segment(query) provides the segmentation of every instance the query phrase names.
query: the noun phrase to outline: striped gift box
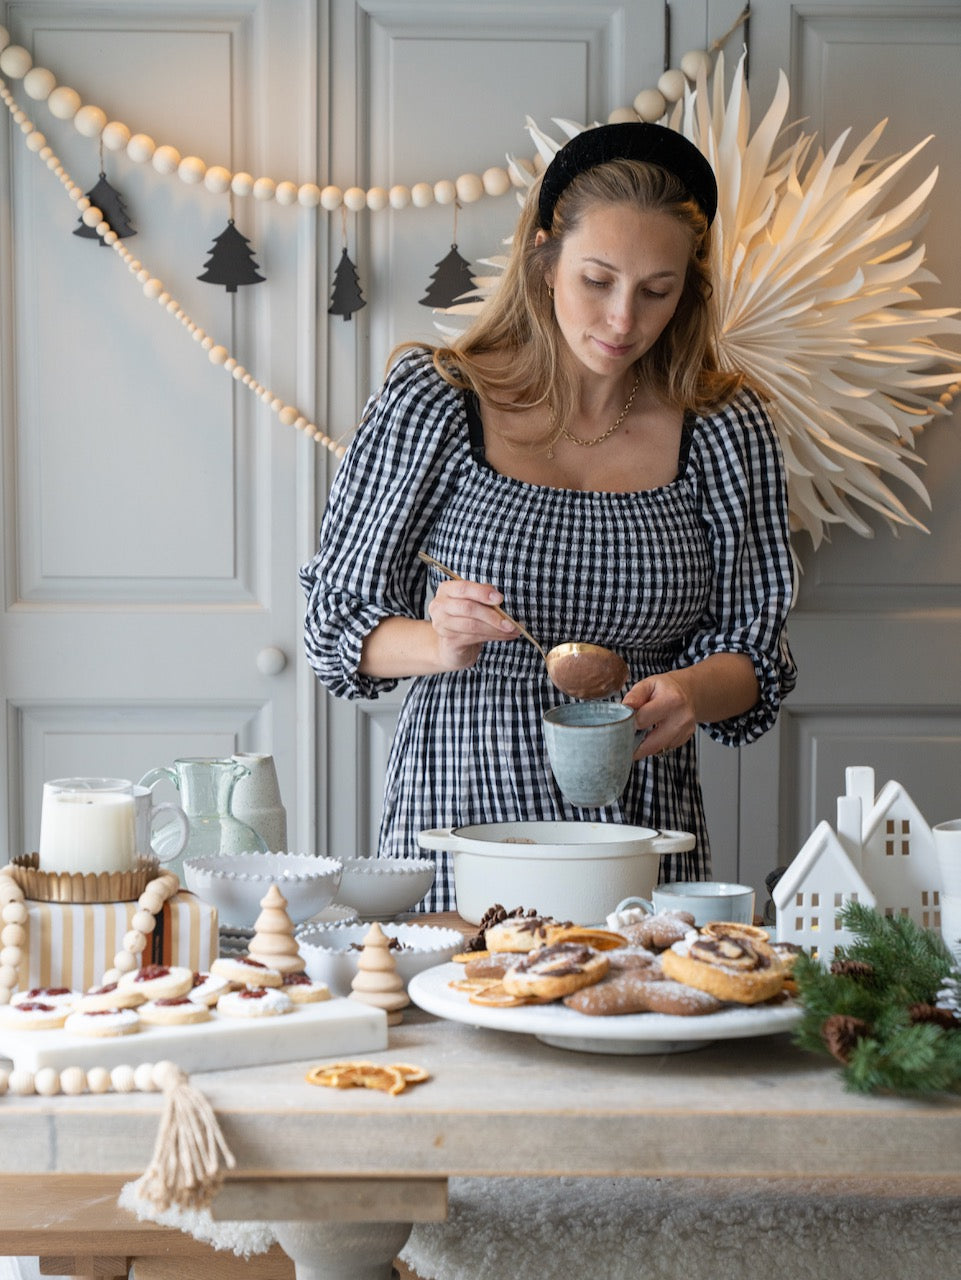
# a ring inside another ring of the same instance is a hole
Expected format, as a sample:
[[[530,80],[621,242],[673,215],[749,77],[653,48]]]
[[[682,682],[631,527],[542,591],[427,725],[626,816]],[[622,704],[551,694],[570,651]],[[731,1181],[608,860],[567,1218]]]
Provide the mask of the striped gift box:
[[[137,909],[136,902],[68,904],[27,900],[26,942],[21,950],[26,961],[26,974],[20,961],[19,989],[38,987],[65,987],[82,991],[99,984],[106,969],[110,968]],[[185,890],[166,902],[142,961],[178,965],[206,972],[219,951],[217,910]]]

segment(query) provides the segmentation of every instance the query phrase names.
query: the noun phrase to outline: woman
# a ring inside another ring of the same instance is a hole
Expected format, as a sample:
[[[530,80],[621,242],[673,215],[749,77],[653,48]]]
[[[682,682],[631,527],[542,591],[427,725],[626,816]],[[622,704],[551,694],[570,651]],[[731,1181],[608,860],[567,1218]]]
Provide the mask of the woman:
[[[412,855],[422,829],[525,819],[589,819],[685,830],[697,836],[694,851],[662,858],[662,880],[704,878],[711,869],[696,759],[696,727],[733,746],[752,741],[771,727],[796,675],[783,628],[793,592],[784,473],[776,436],[760,400],[739,374],[719,369],[710,333],[710,228],[717,202],[714,173],[697,148],[673,130],[650,124],[618,124],[584,131],[561,149],[524,205],[503,279],[470,330],[450,348],[408,344],[371,402],[332,488],[317,555],[300,573],[308,598],[305,647],[319,679],[338,697],[372,697],[411,676],[389,759],[379,855]],[[540,716],[563,698],[549,682],[541,657],[493,607],[502,603],[548,648],[569,639],[605,644],[625,657],[632,677],[623,697],[646,734],[621,802],[602,810],[577,810],[557,790],[546,755]],[[423,909],[455,907],[448,855],[440,855],[434,888]],[[467,580],[430,579],[416,552],[422,548]]]

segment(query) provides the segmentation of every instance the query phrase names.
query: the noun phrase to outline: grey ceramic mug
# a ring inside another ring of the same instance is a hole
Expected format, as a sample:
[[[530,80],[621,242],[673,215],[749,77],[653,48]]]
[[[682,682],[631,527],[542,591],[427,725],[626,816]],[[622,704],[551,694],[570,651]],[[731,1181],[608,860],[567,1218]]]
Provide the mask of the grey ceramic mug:
[[[634,730],[633,709],[620,703],[601,701],[583,701],[551,707],[543,716],[544,731],[552,770],[562,794],[572,803],[580,807],[601,807],[615,802],[626,787],[633,761],[633,753],[644,735]]]

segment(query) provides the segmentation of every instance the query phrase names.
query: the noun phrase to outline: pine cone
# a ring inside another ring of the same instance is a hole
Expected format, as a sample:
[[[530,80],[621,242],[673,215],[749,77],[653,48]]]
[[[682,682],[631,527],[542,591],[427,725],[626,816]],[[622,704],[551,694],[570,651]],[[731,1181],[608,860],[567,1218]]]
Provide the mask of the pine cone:
[[[911,1023],[934,1023],[945,1029],[951,1029],[960,1026],[952,1010],[925,1003],[917,1003],[910,1006],[907,1011]]]
[[[846,976],[858,979],[866,979],[872,977],[875,971],[871,963],[854,960],[842,959],[833,961],[830,967],[831,974],[838,976]]]
[[[871,1031],[870,1025],[861,1019],[846,1015],[836,1014],[827,1018],[821,1028],[822,1039],[830,1053],[843,1064],[847,1064],[859,1040],[869,1035]]]

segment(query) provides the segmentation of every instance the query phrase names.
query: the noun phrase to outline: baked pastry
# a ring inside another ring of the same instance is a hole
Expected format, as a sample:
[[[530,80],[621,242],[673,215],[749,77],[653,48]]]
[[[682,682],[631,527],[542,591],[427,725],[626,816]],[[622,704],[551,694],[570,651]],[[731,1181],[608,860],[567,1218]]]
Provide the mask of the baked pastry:
[[[175,997],[159,998],[145,1002],[138,1010],[139,1017],[144,1024],[157,1025],[184,1025],[202,1022],[210,1019],[210,1010],[205,1003],[195,1000],[189,994]]]
[[[193,985],[187,996],[192,1000],[210,1007],[215,1005],[220,996],[231,988],[231,984],[227,978],[211,973],[195,971],[193,975]]]
[[[688,912],[678,911],[665,911],[648,915],[637,923],[626,925],[618,931],[630,944],[642,946],[656,952],[662,952],[683,939],[694,927],[694,916]]]
[[[577,942],[558,942],[531,952],[506,971],[500,984],[508,995],[550,1001],[597,982],[608,972],[610,963],[607,954]]]
[[[76,1008],[83,1012],[94,1012],[122,1008],[135,1008],[145,1003],[146,997],[143,991],[131,986],[124,988],[117,983],[110,983],[99,987],[90,989],[79,998]]]
[[[770,999],[782,991],[786,970],[768,942],[759,938],[729,934],[715,936],[703,933],[693,934],[675,944],[661,956],[661,965],[666,976],[715,996],[721,1000],[744,1004],[752,1004]]]
[[[210,972],[217,976],[225,978],[232,984],[239,986],[262,987],[281,987],[283,979],[280,972],[249,956],[239,957],[219,957],[212,962]]]
[[[81,992],[63,987],[37,987],[15,993],[10,1000],[10,1005],[20,1005],[26,1002],[32,1002],[39,1001],[49,1006],[69,1012],[72,1008],[76,1007],[81,996]]]
[[[167,998],[185,994],[193,987],[193,971],[186,967],[151,964],[121,975],[117,985],[124,990],[132,989],[141,993],[145,999]]]
[[[107,1009],[82,1012],[78,1010],[69,1014],[64,1025],[65,1031],[76,1034],[98,1037],[114,1037],[133,1033],[139,1030],[141,1024],[138,1012],[133,1009]]]
[[[598,983],[578,990],[564,999],[564,1005],[581,1013],[592,1016],[612,1016],[649,1012],[680,1016],[697,1016],[715,1012],[723,1007],[721,1001],[709,994],[664,977],[658,965],[652,965],[644,969],[613,971]]]
[[[326,1001],[331,999],[331,993],[329,988],[325,983],[312,981],[304,971],[284,974],[281,990],[296,1004],[310,1003]]]
[[[288,1013],[293,1007],[293,1002],[288,994],[274,988],[262,987],[246,987],[239,990],[229,991],[219,998],[216,1009],[219,1014],[231,1017],[253,1017],[276,1016]]]
[[[759,926],[751,924],[729,921],[712,921],[704,924],[699,930],[701,934],[716,937],[741,937],[757,939],[763,941],[769,941],[769,934],[767,930]]]
[[[57,1006],[38,999],[25,999],[18,1003],[12,1003],[0,1006],[0,1026],[9,1030],[37,1030],[56,1029],[62,1027],[70,1011],[70,1007],[63,1005]]]
[[[566,927],[550,917],[530,916],[506,919],[491,926],[485,933],[485,944],[488,951],[511,952],[528,952],[547,945],[555,940],[559,929]]]

